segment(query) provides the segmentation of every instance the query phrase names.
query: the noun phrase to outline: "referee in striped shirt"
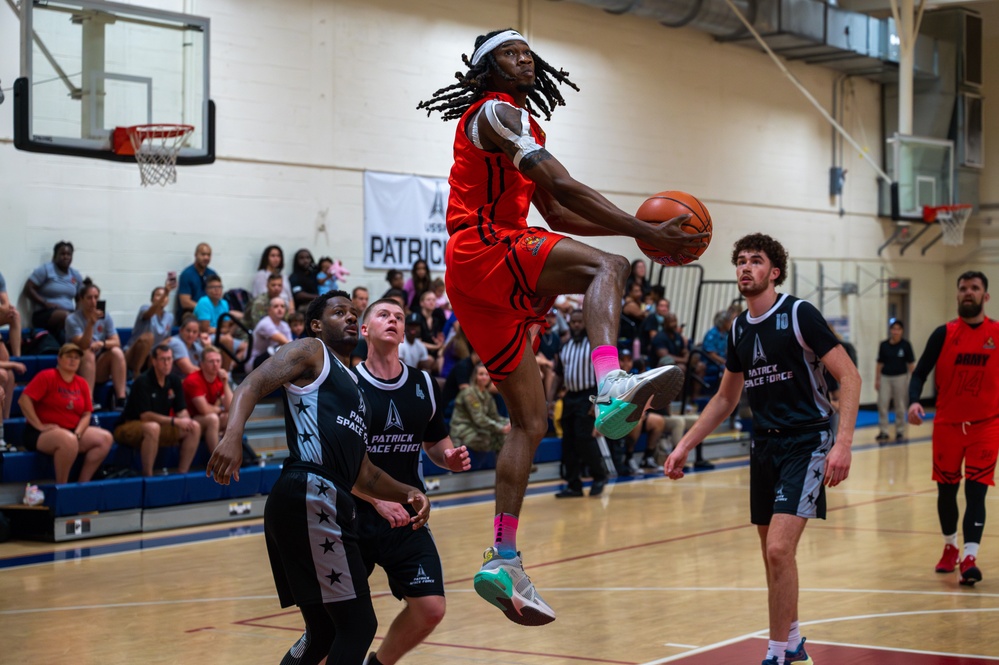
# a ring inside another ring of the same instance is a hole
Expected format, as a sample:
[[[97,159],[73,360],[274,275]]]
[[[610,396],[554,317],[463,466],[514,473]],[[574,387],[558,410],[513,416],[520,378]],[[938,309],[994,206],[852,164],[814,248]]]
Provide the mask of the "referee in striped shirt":
[[[547,395],[549,404],[553,404],[560,387],[564,384],[566,391],[563,400],[561,423],[563,435],[562,442],[562,476],[568,485],[554,496],[558,498],[583,497],[581,475],[581,468],[584,463],[590,470],[594,479],[589,494],[595,496],[601,495],[607,480],[607,474],[594,433],[595,416],[590,397],[597,395],[597,384],[591,360],[591,348],[586,333],[583,312],[577,309],[571,313],[569,320],[570,340],[562,346],[555,363],[555,375]]]

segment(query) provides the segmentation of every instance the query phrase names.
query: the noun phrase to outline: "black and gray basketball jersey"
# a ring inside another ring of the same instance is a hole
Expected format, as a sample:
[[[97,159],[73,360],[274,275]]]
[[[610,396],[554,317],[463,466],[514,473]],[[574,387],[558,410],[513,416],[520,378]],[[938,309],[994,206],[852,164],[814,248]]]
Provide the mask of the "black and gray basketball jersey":
[[[819,311],[809,302],[783,293],[767,312],[754,319],[747,310],[738,316],[729,335],[726,369],[742,373],[752,411],[755,429],[793,430],[829,419],[831,411],[821,358],[840,343]]]
[[[437,442],[447,437],[449,433],[441,412],[441,401],[437,383],[427,372],[403,365],[399,377],[387,380],[379,379],[371,374],[363,362],[355,367],[361,389],[365,394],[371,415],[370,433],[367,450],[370,461],[400,482],[424,489],[421,458],[424,441]],[[357,502],[363,507],[371,506],[366,502]]]
[[[305,463],[334,482],[338,487],[348,489],[354,486],[365,453],[370,419],[369,411],[355,375],[346,368],[327,348],[323,368],[319,377],[304,388],[285,383],[286,402],[285,415],[287,443],[290,454],[286,466]]]

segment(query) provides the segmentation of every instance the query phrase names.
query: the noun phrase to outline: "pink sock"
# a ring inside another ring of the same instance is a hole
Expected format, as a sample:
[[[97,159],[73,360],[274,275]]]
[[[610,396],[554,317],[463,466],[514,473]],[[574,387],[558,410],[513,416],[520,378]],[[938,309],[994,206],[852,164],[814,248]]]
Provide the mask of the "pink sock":
[[[494,545],[501,556],[505,558],[510,558],[515,557],[517,553],[516,540],[517,529],[519,524],[519,519],[513,514],[502,513],[495,516],[494,521],[494,535],[495,533]]]
[[[620,366],[618,351],[615,346],[607,345],[601,345],[592,350],[591,355],[598,387],[609,372],[621,369]]]

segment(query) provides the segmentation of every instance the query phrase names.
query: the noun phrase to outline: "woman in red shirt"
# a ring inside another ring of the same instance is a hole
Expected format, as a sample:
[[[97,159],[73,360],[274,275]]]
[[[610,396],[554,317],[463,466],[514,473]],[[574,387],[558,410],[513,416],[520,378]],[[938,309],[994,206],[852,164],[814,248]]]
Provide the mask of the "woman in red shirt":
[[[83,353],[77,345],[68,342],[59,349],[57,368],[40,371],[26,386],[19,400],[20,407],[27,421],[22,442],[27,449],[40,451],[53,457],[57,485],[67,483],[70,471],[79,453],[85,455],[78,482],[89,481],[109,453],[113,440],[112,432],[90,425],[93,404],[89,386],[77,373]]]

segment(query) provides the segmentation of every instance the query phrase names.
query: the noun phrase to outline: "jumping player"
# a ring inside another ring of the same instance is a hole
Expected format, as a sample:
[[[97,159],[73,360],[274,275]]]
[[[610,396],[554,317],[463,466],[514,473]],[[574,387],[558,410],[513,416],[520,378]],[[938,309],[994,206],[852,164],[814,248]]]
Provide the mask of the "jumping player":
[[[982,272],[968,271],[959,276],[957,283],[958,318],[938,327],[931,335],[910,380],[908,419],[913,424],[921,424],[926,413],[918,401],[929,373],[934,370],[937,398],[932,440],[933,466],[932,478],[938,485],[937,511],[945,543],[942,556],[935,569],[939,573],[953,573],[958,564],[959,556],[957,533],[959,510],[957,498],[964,464],[966,508],[962,526],[964,541],[963,557],[960,561],[960,584],[972,586],[983,578],[976,561],[986,518],[986,494],[989,486],[993,485],[999,440],[999,355],[996,345],[999,340],[999,322],[984,316],[984,305],[989,299],[987,278]]]
[[[368,454],[371,461],[397,481],[423,489],[420,452],[424,450],[434,463],[453,472],[467,471],[472,466],[466,447],[453,447],[441,410],[442,404],[438,384],[428,373],[404,365],[399,358],[399,346],[404,337],[405,312],[395,299],[381,299],[369,306],[362,319],[361,333],[367,341],[368,358],[354,368],[368,403],[371,419]],[[399,503],[377,500],[355,487],[354,494],[364,500],[358,502],[358,530],[362,555],[369,576],[377,563],[385,570],[392,593],[397,599],[405,601],[405,606],[394,620],[376,652],[370,653],[365,665],[393,665],[430,635],[444,617],[445,601],[440,557],[429,526],[414,530],[408,527],[414,518],[413,509]]]
[[[663,466],[669,478],[681,479],[688,453],[735,410],[744,385],[753,411],[754,429],[750,465],[750,506],[752,523],[757,525],[767,576],[770,637],[765,665],[812,664],[799,631],[796,549],[808,519],[826,517],[824,486],[834,487],[847,478],[850,469],[852,438],[858,408],[861,381],[855,365],[818,310],[809,302],[775,292],[786,276],[787,254],[781,243],[763,234],[750,234],[736,242],[732,256],[739,288],[749,308],[736,319],[729,334],[725,368],[718,391],[689,432],[684,435]],[[830,424],[831,409],[823,367],[840,385],[840,427],[834,439]]]
[[[355,503],[349,490],[355,485],[371,496],[411,505],[416,511],[410,519],[413,529],[420,529],[428,520],[430,503],[418,488],[399,483],[371,463],[365,454],[370,414],[354,374],[347,369],[350,353],[357,344],[357,321],[349,296],[343,291],[331,291],[312,300],[305,315],[311,337],[287,343],[246,378],[235,392],[227,431],[208,462],[207,474],[223,485],[239,477],[244,426],[257,401],[283,385],[286,397],[285,414],[289,457],[267,499],[264,516],[265,537],[273,575],[282,607],[298,604],[304,619],[306,631],[284,657],[284,665],[316,665],[324,658],[339,665],[360,665],[378,628],[354,525]]]
[[[532,202],[553,230],[580,235],[622,235],[640,239],[677,257],[704,245],[705,234],[687,235],[678,227],[687,215],[656,226],[642,221],[620,210],[594,190],[575,180],[545,147],[545,134],[532,116],[542,112],[548,119],[555,106],[564,104],[557,83],[577,89],[563,70],[556,70],[538,56],[517,31],[504,30],[477,37],[472,57],[462,56],[468,72],[455,74],[458,82],[437,92],[417,108],[440,112],[444,120],[459,119],[455,138],[447,221],[450,237],[445,254],[447,291],[455,313],[473,348],[478,352],[508,406],[512,428],[497,459],[494,546],[485,551],[484,564],[474,580],[476,591],[517,623],[537,626],[554,620],[555,612],[543,601],[524,572],[516,543],[517,525],[534,453],[547,429],[547,405],[535,353],[545,316],[556,296],[567,293],[585,293],[584,314],[599,391],[595,399],[596,427],[609,438],[622,438],[633,428],[651,397],[654,409],[667,405],[683,385],[683,372],[672,365],[632,377],[619,369],[616,341],[624,286],[630,270],[628,259],[601,251],[560,234],[526,224]]]

